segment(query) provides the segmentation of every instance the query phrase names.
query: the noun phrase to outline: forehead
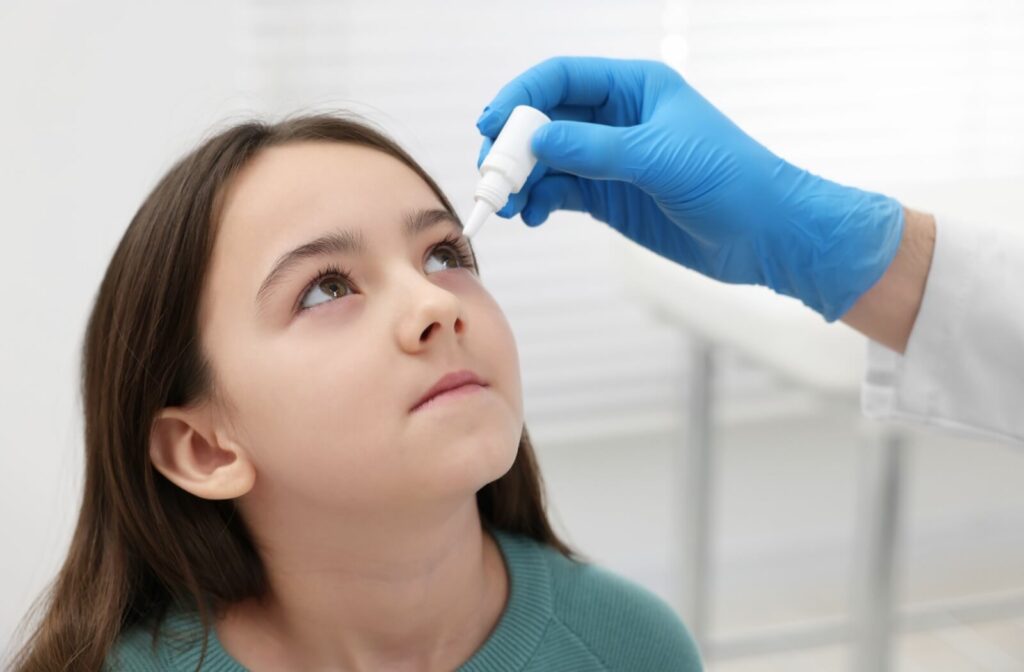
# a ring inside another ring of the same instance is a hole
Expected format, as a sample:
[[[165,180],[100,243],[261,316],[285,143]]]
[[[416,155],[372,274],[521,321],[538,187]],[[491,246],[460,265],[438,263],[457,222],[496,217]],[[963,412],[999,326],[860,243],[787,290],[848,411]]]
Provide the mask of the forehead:
[[[427,184],[409,167],[396,158],[373,148],[340,142],[300,142],[264,149],[241,169],[225,190],[218,241],[234,250],[273,247],[268,253],[281,252],[289,243],[302,241],[331,227],[361,227],[370,238],[382,225],[398,233],[403,213],[418,207],[439,207],[441,202]]]

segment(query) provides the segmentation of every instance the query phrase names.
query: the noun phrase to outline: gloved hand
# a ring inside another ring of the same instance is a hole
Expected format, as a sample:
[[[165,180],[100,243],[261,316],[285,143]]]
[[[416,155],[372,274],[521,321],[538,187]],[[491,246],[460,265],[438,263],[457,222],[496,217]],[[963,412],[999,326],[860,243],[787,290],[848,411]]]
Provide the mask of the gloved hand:
[[[522,103],[536,107],[554,119],[535,133],[531,143],[539,162],[524,186],[498,214],[507,218],[519,213],[526,224],[537,227],[557,208],[585,211],[638,243],[667,258],[713,278],[730,283],[758,284],[797,298],[830,321],[840,318],[883,274],[895,256],[903,232],[903,208],[895,199],[830,182],[788,163],[751,138],[685,82],[679,74],[660,62],[560,57],[537,64],[503,87],[476,123],[484,137],[478,167],[514,106]]]

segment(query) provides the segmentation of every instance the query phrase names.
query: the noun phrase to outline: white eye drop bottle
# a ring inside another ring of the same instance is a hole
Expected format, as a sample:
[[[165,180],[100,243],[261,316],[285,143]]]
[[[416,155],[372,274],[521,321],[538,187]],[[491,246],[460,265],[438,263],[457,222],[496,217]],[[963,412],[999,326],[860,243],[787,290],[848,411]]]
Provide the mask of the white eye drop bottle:
[[[474,193],[475,204],[462,233],[467,237],[474,236],[487,218],[506,204],[510,194],[519,192],[538,160],[531,150],[530,143],[533,133],[543,125],[551,121],[543,112],[525,105],[520,105],[514,108],[480,167],[481,176]]]

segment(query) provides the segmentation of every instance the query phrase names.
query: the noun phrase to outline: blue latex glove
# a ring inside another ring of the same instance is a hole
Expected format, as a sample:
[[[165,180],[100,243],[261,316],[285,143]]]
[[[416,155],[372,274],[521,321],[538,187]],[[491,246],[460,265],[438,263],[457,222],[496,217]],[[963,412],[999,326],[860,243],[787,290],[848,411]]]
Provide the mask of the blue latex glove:
[[[883,275],[895,256],[903,232],[903,208],[895,199],[833,183],[788,163],[751,138],[685,82],[679,74],[660,62],[558,57],[531,68],[503,87],[476,123],[485,137],[478,166],[513,108],[520,103],[536,107],[554,119],[534,134],[531,145],[539,160],[527,183],[498,214],[507,218],[519,213],[526,224],[537,227],[557,208],[585,211],[638,243],[667,258],[713,278],[730,283],[757,284],[797,298],[832,322],[841,316]]]

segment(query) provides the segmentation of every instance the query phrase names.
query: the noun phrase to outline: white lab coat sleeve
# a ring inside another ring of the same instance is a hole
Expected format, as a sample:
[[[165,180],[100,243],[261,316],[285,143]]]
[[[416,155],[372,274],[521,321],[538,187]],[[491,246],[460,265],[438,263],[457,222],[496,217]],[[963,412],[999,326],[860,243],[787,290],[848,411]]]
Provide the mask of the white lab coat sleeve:
[[[971,436],[990,438],[1024,445],[1024,228],[970,225],[966,221],[936,217],[936,244],[920,310],[903,356],[877,343],[869,341],[865,379],[862,388],[862,409],[868,417],[928,424]]]

